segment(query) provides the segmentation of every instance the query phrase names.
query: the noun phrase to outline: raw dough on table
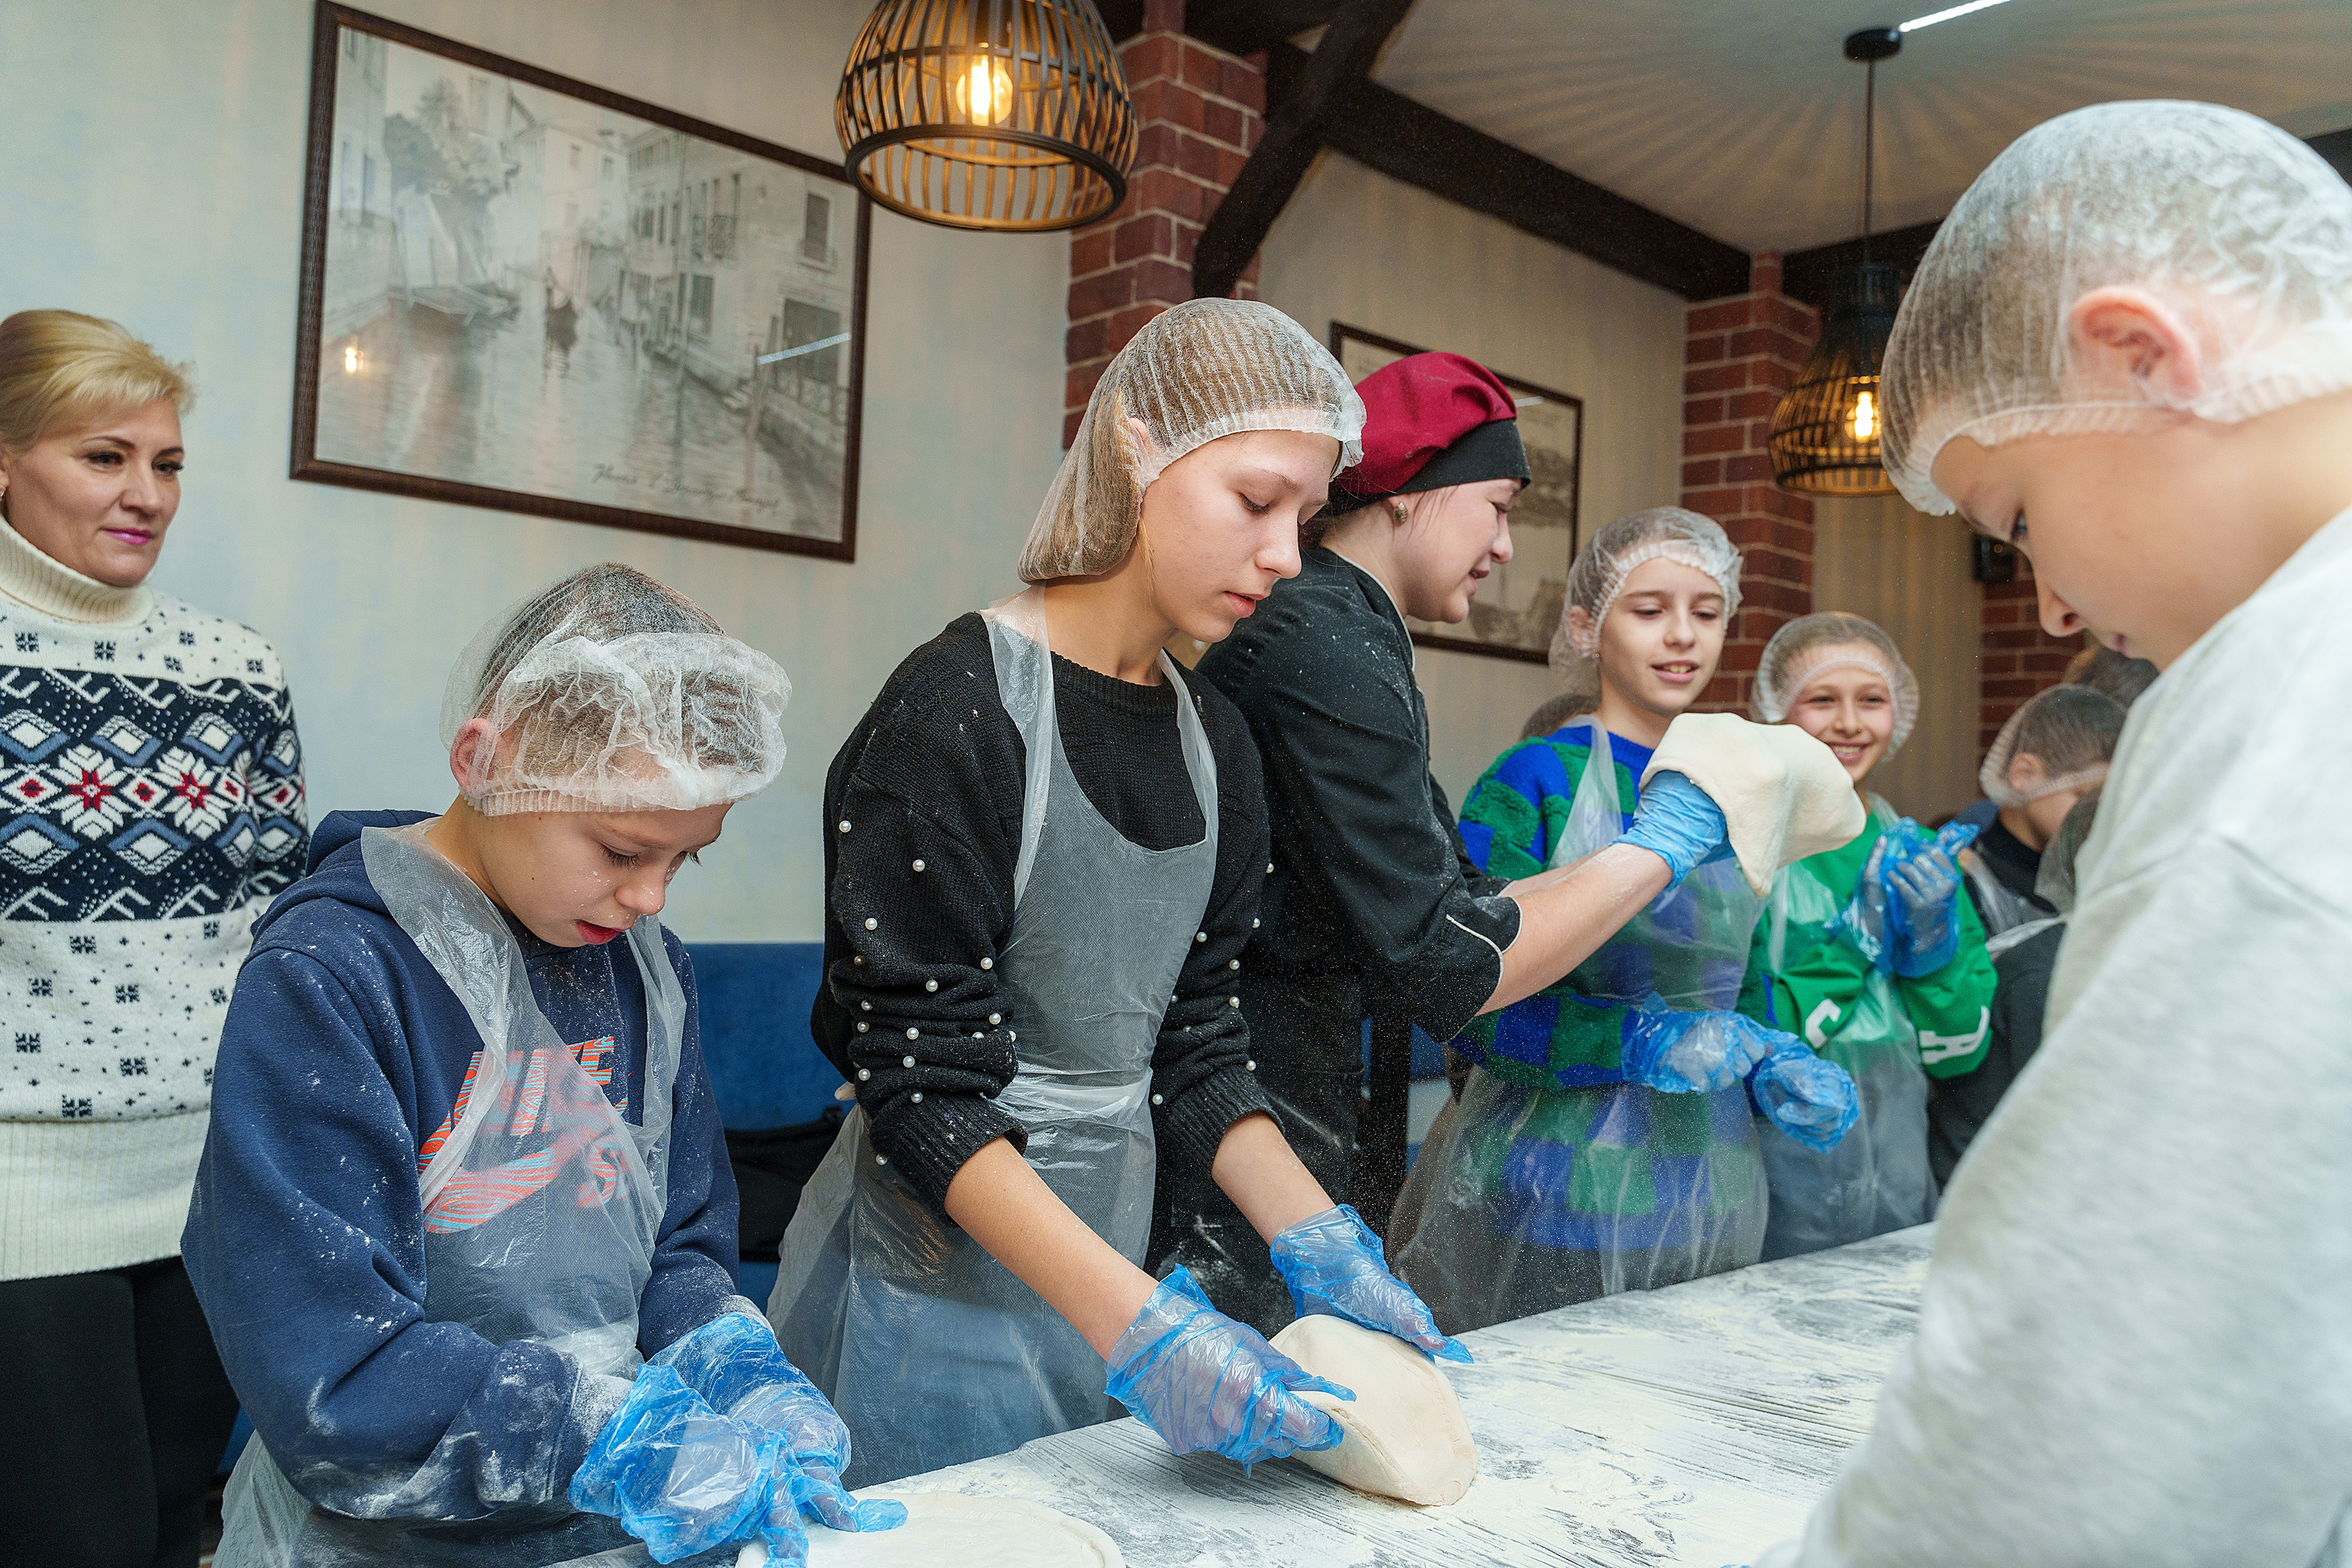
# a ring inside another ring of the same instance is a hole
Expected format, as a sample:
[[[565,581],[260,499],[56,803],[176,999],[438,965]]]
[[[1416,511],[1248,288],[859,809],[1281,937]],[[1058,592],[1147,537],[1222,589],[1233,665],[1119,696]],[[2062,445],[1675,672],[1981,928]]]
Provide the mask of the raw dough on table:
[[[1863,831],[1867,816],[1853,781],[1827,746],[1794,724],[1762,725],[1728,713],[1685,714],[1674,719],[1639,783],[1643,786],[1660,772],[1682,772],[1716,801],[1726,816],[1729,840],[1746,880],[1760,897],[1768,892],[1779,868],[1848,844]]]
[[[1299,1396],[1333,1415],[1347,1434],[1339,1447],[1294,1457],[1318,1471],[1358,1489],[1427,1506],[1459,1501],[1476,1474],[1477,1454],[1461,1405],[1446,1377],[1428,1355],[1392,1334],[1371,1331],[1338,1317],[1316,1313],[1297,1320],[1272,1339],[1272,1344],[1310,1372],[1355,1393],[1353,1403],[1311,1390]]]
[[[1038,1503],[1014,1499],[926,1492],[896,1498],[908,1508],[908,1521],[894,1531],[843,1533],[810,1522],[808,1568],[1119,1568],[1124,1561],[1116,1544],[1098,1529]],[[890,1494],[868,1491],[860,1497],[877,1498]],[[758,1564],[739,1562],[740,1568],[758,1568]]]

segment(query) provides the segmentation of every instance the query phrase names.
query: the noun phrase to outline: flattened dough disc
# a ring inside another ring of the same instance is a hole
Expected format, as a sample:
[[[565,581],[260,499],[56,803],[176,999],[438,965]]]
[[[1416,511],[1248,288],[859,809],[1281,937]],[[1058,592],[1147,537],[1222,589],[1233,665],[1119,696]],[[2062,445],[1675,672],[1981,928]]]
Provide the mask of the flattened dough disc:
[[[1123,1559],[1113,1541],[1097,1528],[1043,1505],[1023,1500],[927,1491],[897,1499],[908,1507],[908,1521],[893,1531],[871,1532],[841,1532],[811,1524],[809,1568],[1120,1568]]]
[[[1746,880],[1760,897],[1768,892],[1780,868],[1850,843],[1864,828],[1867,816],[1851,779],[1826,746],[1794,724],[1759,725],[1732,714],[1683,714],[1673,721],[1640,782],[1644,787],[1659,772],[1681,772],[1709,795],[1725,813],[1730,843]]]
[[[1334,1316],[1315,1314],[1297,1319],[1272,1340],[1272,1344],[1310,1372],[1355,1393],[1353,1403],[1312,1391],[1299,1396],[1333,1415],[1347,1435],[1337,1448],[1295,1455],[1301,1462],[1354,1489],[1426,1506],[1458,1502],[1475,1476],[1477,1455],[1462,1407],[1445,1376],[1427,1355],[1393,1335],[1371,1331]]]

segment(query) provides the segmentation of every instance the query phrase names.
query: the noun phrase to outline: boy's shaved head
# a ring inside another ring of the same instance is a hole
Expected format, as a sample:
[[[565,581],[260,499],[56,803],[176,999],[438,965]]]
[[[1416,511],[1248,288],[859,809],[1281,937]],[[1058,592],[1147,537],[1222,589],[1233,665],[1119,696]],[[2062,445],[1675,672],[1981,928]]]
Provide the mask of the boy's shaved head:
[[[2159,100],[2103,104],[2055,118],[2021,137],[1981,174],[1938,230],[1906,296],[1885,361],[1885,468],[1915,506],[1935,514],[1955,510],[1929,476],[1937,454],[1955,435],[1991,447],[2021,436],[2142,429],[2155,412],[2176,409],[2230,425],[2352,386],[2352,188],[2305,144],[2255,116],[2210,104]],[[2086,294],[2126,289],[2176,321],[2198,359],[2183,377],[2090,378],[2075,362],[2073,310]]]

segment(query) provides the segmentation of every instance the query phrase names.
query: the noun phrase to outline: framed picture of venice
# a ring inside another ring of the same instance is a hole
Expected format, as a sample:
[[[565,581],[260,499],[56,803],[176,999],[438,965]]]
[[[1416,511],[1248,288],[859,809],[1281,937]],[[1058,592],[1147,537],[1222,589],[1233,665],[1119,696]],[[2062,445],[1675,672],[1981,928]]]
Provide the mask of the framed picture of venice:
[[[1420,645],[1544,663],[1565,602],[1566,578],[1578,545],[1582,400],[1497,371],[1496,374],[1513,395],[1532,478],[1510,513],[1513,560],[1496,568],[1471,603],[1470,619],[1457,626],[1407,618],[1413,640]],[[1330,350],[1352,383],[1421,348],[1333,321],[1330,331]]]
[[[324,0],[315,13],[291,473],[297,479],[846,561],[854,557],[870,207],[839,165]]]

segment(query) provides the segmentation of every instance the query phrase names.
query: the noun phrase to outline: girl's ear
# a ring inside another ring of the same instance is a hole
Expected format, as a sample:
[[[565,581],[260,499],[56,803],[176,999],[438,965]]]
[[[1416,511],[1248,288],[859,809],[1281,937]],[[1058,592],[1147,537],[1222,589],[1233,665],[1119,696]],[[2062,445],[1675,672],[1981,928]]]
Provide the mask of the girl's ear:
[[[1571,645],[1588,657],[1592,657],[1597,648],[1597,629],[1590,614],[1581,605],[1571,605],[1565,610]]]
[[[2008,781],[2011,787],[2021,792],[2037,787],[2049,774],[2042,758],[2031,752],[2021,752],[2012,756],[2008,768]]]
[[[2067,313],[2074,395],[2186,407],[2203,389],[2199,350],[2185,323],[2171,308],[2143,289],[2107,285],[2079,296]]]

